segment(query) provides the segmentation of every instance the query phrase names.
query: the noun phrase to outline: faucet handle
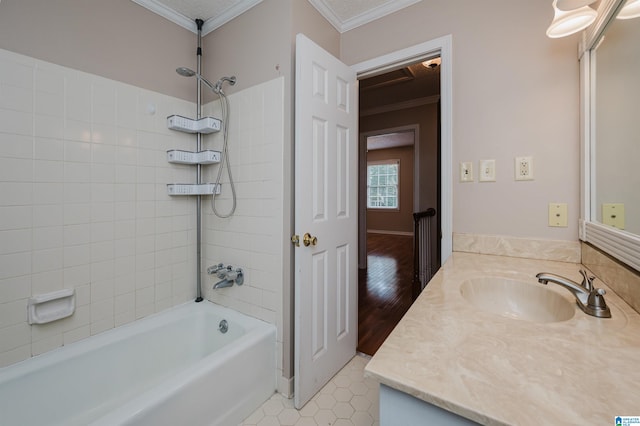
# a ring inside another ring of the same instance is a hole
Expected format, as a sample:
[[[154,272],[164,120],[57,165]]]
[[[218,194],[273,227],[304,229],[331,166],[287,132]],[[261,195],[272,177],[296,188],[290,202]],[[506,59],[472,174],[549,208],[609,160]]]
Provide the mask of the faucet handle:
[[[207,268],[207,274],[211,275],[216,273],[221,269],[222,269],[224,265],[222,263],[218,263],[220,264],[209,266],[211,267]]]
[[[241,268],[237,268],[235,271],[236,276],[235,281],[237,285],[242,285],[244,281],[244,274],[242,269]]]
[[[589,275],[585,269],[581,269],[580,272],[583,277],[583,280],[581,284],[586,290],[591,292],[593,289],[593,282],[595,278],[595,276],[591,275]]]
[[[607,293],[603,288],[597,288],[592,291],[589,296],[588,300],[588,304],[587,308],[593,312],[594,312],[595,316],[609,318],[607,317],[611,317],[610,309],[608,307],[603,296]]]

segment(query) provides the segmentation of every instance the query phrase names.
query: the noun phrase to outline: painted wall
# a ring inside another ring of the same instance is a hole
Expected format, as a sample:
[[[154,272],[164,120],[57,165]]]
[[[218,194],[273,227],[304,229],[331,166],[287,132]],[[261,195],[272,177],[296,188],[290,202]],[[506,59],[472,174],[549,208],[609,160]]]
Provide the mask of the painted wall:
[[[0,49],[4,49],[75,69],[187,100],[194,98],[194,80],[178,76],[174,70],[181,65],[196,69],[195,51],[197,40],[195,34],[153,13],[129,0],[98,1],[64,0],[38,1],[4,0],[0,4]]]
[[[372,162],[386,160],[399,160],[400,168],[399,210],[367,209],[367,227],[368,231],[379,231],[397,233],[406,233],[413,234],[414,170],[414,150],[413,146],[402,147],[367,151],[367,161]]]
[[[545,31],[554,16],[550,2],[491,0],[476,2],[461,0],[431,0],[421,2],[343,34],[341,38],[341,59],[348,64],[353,64],[449,34],[453,37],[453,231],[457,233],[492,234],[576,241],[579,191],[579,119],[578,115],[579,97],[577,48],[578,36],[554,40],[546,38]],[[473,161],[475,165],[480,159],[495,159],[497,163],[497,182],[464,184],[458,183],[458,164],[462,161]],[[547,207],[549,202],[566,202],[569,206],[569,228],[551,228],[547,226]],[[534,156],[535,180],[530,182],[514,182],[514,157]]]

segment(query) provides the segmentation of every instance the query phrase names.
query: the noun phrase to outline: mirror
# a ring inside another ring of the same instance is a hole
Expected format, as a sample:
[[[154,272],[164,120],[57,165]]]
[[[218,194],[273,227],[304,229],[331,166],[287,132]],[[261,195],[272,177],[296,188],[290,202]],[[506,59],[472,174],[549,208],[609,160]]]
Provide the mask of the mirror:
[[[640,18],[633,19],[612,19],[601,42],[597,45],[595,60],[595,211],[591,214],[598,222],[628,231],[634,234],[640,234],[640,168],[637,163],[640,159]]]
[[[640,17],[629,19],[616,18],[625,5],[626,0],[602,0],[598,7],[598,18],[591,28],[585,31],[580,51],[582,98],[581,110],[583,143],[582,148],[582,203],[580,239],[588,242],[635,269],[640,271],[640,171],[635,163],[640,160],[640,41]]]

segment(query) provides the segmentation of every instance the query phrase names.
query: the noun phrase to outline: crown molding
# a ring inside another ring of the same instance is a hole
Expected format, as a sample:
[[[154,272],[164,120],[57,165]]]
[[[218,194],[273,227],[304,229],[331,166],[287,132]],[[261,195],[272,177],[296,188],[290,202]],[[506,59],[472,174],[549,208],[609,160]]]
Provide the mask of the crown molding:
[[[343,32],[345,32],[363,25],[393,13],[404,8],[419,2],[421,0],[394,0],[379,6],[367,12],[345,20],[343,24]]]
[[[156,0],[132,0],[132,1],[145,8],[196,34],[197,34],[197,28],[195,20],[179,13]],[[263,1],[264,0],[244,0],[234,4],[225,10],[218,16],[208,19],[204,22],[201,35],[205,35],[215,30]]]
[[[378,19],[421,1],[419,0],[397,0],[389,1],[364,13],[355,16],[344,21],[337,16],[332,9],[326,2],[326,0],[308,0],[321,14],[326,19],[341,33],[343,33]]]
[[[206,35],[211,32],[227,23],[255,6],[264,0],[245,0],[240,2],[237,2],[232,6],[228,8],[216,17],[208,19],[203,26],[202,35]]]
[[[308,0],[332,26],[342,33],[366,24],[414,4],[421,0],[390,0],[372,9],[345,20],[340,18],[326,0]],[[176,11],[157,0],[130,0],[137,4],[194,33],[197,34],[197,27],[194,20]],[[202,35],[206,35],[237,17],[263,1],[264,0],[242,0],[234,3],[220,14],[205,21],[202,30]]]
[[[342,22],[329,6],[322,0],[308,0],[333,27],[341,33],[345,31],[342,30]]]
[[[197,28],[195,21],[181,14],[161,3],[155,0],[132,0],[132,1],[145,8],[184,28],[194,33],[197,33]]]

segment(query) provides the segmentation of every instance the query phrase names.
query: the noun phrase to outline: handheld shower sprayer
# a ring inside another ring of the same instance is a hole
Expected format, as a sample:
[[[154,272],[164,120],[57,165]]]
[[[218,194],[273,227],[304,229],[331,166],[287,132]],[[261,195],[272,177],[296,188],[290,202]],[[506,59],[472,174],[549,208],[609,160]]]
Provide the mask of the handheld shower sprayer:
[[[212,90],[217,94],[224,93],[222,90],[222,86],[224,82],[228,82],[232,86],[236,84],[236,79],[235,75],[230,77],[223,77],[217,81]]]
[[[222,86],[224,82],[229,82],[230,85],[236,85],[236,76],[227,77],[223,77],[214,84],[210,82],[205,78],[199,74],[189,68],[185,67],[180,67],[175,70],[180,75],[186,77],[194,77],[194,76],[207,86],[210,90],[216,94],[225,93],[222,90]]]

